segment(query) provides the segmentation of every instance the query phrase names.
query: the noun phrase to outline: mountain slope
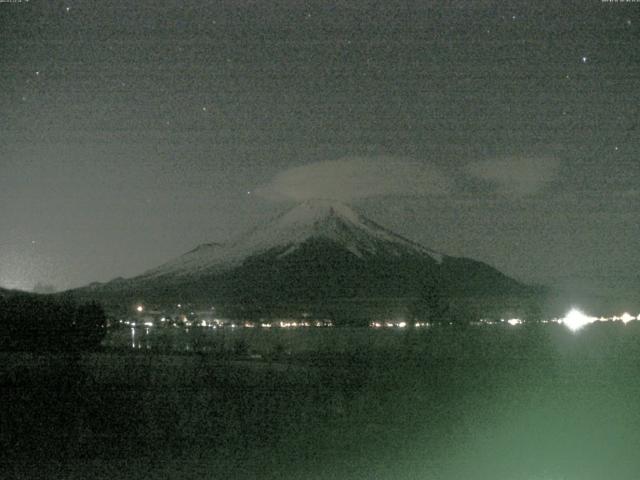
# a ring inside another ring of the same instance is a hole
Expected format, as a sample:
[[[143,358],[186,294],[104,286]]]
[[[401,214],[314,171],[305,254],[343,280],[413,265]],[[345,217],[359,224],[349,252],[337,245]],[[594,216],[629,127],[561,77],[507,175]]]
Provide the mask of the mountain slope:
[[[201,305],[215,305],[227,314],[237,316],[269,316],[310,311],[318,315],[355,317],[397,314],[419,316],[443,308],[455,298],[498,298],[528,294],[528,288],[482,262],[440,254],[390,231],[341,204],[325,201],[314,201],[301,204],[267,224],[251,231],[228,244],[205,244],[171,261],[131,279],[118,279],[106,284],[95,284],[75,292],[80,295],[120,304],[137,301],[165,304],[190,302]]]
[[[427,249],[386,229],[358,214],[348,207],[338,203],[326,201],[314,201],[304,203],[285,213],[269,224],[251,231],[228,245],[214,244],[204,244],[182,256],[159,267],[144,273],[140,278],[151,278],[172,275],[178,276],[219,272],[240,265],[247,258],[270,251],[279,250],[279,258],[288,256],[301,247],[307,240],[321,238],[339,244],[358,258],[386,255],[400,256],[406,254],[430,257],[437,261],[441,261],[442,255]]]

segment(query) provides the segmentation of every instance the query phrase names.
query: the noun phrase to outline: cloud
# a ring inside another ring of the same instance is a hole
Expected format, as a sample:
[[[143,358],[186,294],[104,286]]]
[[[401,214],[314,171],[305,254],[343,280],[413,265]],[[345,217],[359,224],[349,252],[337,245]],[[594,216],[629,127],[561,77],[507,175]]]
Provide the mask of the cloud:
[[[339,200],[343,201],[385,195],[412,196],[438,195],[447,193],[450,189],[450,181],[434,165],[392,157],[348,157],[342,159],[312,163],[286,170],[278,174],[267,184],[255,190],[255,193],[265,198],[277,200],[290,199],[298,201],[321,198]]]
[[[466,173],[472,177],[490,182],[503,194],[522,196],[532,195],[543,189],[558,178],[560,163],[557,159],[549,158],[526,158],[508,158],[483,161],[471,163],[466,166]]]

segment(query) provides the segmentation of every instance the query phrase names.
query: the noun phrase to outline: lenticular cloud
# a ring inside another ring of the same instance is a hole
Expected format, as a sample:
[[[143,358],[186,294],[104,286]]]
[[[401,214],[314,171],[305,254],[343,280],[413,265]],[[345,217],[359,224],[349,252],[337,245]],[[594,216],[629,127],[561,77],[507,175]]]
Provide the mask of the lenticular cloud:
[[[402,195],[417,196],[446,194],[450,189],[449,181],[435,166],[391,157],[366,158],[362,157],[349,157],[336,160],[317,162],[285,170],[274,177],[271,182],[257,189],[256,193],[266,198],[278,200],[285,199],[300,201],[311,199],[329,199],[342,201],[386,195]]]

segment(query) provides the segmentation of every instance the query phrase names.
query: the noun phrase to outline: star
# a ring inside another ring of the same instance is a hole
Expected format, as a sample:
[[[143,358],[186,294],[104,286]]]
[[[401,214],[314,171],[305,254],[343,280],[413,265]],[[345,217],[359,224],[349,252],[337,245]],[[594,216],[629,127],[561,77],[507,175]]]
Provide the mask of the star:
[[[67,13],[70,11],[70,7],[66,7],[66,9],[65,9]]]
[[[36,71],[35,74],[37,76],[39,76],[40,72],[41,71]]]
[[[585,64],[588,62],[588,58],[587,56],[583,56],[581,59],[582,63],[586,63]]]
[[[206,112],[207,111],[207,107],[205,106],[203,106],[202,109],[203,112]]]

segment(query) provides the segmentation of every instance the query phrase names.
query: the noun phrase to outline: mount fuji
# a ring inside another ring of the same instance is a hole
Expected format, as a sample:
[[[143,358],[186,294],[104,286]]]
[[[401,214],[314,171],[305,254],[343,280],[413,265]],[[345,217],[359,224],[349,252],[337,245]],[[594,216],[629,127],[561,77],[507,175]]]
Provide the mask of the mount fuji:
[[[388,230],[343,204],[330,201],[317,200],[302,203],[263,226],[256,228],[227,244],[209,243],[201,245],[179,257],[130,279],[117,279],[104,284],[97,283],[74,291],[76,295],[99,300],[112,305],[142,301],[168,305],[178,302],[213,306],[230,316],[259,317],[307,312],[335,318],[388,315],[432,316],[449,309],[450,304],[487,303],[487,299],[501,299],[500,304],[505,305],[504,298],[528,296],[533,289],[503,274],[489,265],[471,259],[448,256],[425,247]]]
[[[248,258],[269,253],[274,254],[276,259],[283,260],[304,248],[306,242],[322,240],[344,250],[359,260],[388,256],[392,257],[415,256],[437,262],[442,262],[442,255],[389,231],[372,221],[360,215],[346,205],[333,202],[316,200],[303,203],[280,216],[266,226],[252,230],[229,245],[214,243],[203,244],[180,257],[145,273],[139,277],[142,279],[212,273],[240,265]]]

